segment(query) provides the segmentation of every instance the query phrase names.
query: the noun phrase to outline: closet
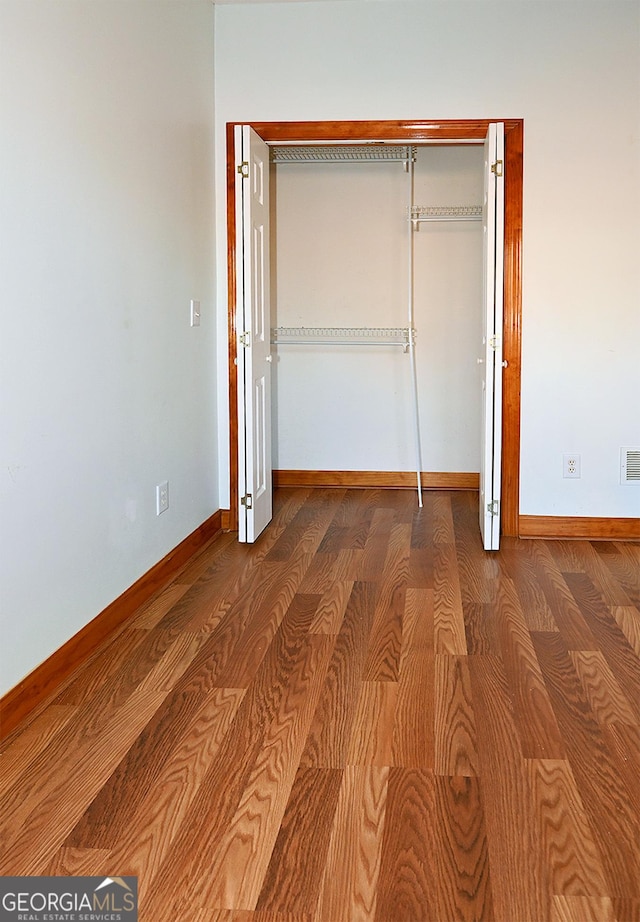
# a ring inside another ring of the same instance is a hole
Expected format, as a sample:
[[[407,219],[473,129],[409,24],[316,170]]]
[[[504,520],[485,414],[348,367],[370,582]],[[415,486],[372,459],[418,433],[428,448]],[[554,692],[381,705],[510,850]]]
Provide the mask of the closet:
[[[480,373],[477,358],[481,338],[483,153],[481,146],[347,145],[331,147],[271,147],[271,294],[274,359],[273,463],[275,471],[379,471],[406,475],[419,469],[435,477],[446,473],[453,485],[477,485],[479,458]],[[407,483],[407,476],[397,478],[398,485]]]
[[[357,143],[280,145],[278,137],[285,122],[257,126],[269,139],[269,145],[248,125],[229,125],[233,135],[234,236],[230,237],[230,275],[236,388],[237,412],[239,540],[254,540],[270,518],[271,469],[288,473],[334,471],[342,483],[367,472],[379,472],[405,486],[412,470],[416,486],[420,470],[434,477],[463,478],[458,487],[480,482],[480,523],[495,515],[499,531],[499,468],[483,479],[487,455],[480,445],[479,430],[499,449],[502,441],[501,401],[497,379],[502,377],[502,267],[503,215],[499,201],[503,193],[502,123],[474,123],[472,137],[459,144],[460,122],[454,128],[456,143],[382,143],[373,137]],[[315,122],[294,125],[303,135]]]

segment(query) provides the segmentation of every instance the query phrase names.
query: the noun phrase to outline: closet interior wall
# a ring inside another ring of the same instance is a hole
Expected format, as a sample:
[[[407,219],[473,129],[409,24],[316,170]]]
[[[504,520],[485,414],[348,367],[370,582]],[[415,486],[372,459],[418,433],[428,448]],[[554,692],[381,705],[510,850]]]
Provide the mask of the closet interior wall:
[[[410,191],[408,176],[402,163],[371,162],[271,164],[272,327],[402,328],[407,326],[409,237],[414,236],[414,303],[422,463],[425,471],[470,473],[479,471],[480,375],[477,358],[480,354],[482,297],[482,223],[476,220],[421,222],[415,231],[409,219]],[[399,346],[320,345],[274,345],[273,465],[275,470],[415,471],[415,439],[409,355]],[[415,148],[413,203],[418,206],[480,205],[483,185],[482,148],[477,145],[445,146],[426,145]]]

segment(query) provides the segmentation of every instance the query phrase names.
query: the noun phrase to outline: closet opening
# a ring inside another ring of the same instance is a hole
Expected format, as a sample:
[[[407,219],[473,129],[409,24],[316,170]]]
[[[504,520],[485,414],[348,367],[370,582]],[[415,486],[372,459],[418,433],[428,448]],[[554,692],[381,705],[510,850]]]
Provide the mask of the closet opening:
[[[478,488],[476,421],[480,411],[477,386],[480,322],[477,312],[477,289],[482,283],[482,146],[490,122],[259,123],[249,126],[266,144],[267,169],[272,175],[271,223],[277,226],[270,263],[278,307],[277,317],[268,318],[273,354],[265,357],[276,380],[281,422],[274,427],[276,483],[322,484],[327,472],[342,467],[346,484],[357,485]],[[504,173],[504,243],[502,351],[501,491],[502,535],[518,534],[522,167],[522,121],[504,120],[504,161],[492,165]],[[238,165],[234,138],[240,125],[228,124],[228,221],[230,457],[231,485],[229,527],[237,528],[240,499],[238,409],[238,290],[245,282],[235,274],[239,241],[236,211]],[[353,423],[352,454],[337,466],[322,447],[331,441],[330,427],[335,421],[338,433]],[[458,455],[454,461],[440,457],[444,444],[429,444],[430,431],[442,432],[442,419],[448,420],[447,450]],[[444,274],[437,271],[444,258],[468,270]],[[313,404],[321,391],[336,417]],[[375,450],[368,449],[358,427],[373,434]],[[440,300],[449,305],[445,310],[432,311]],[[422,467],[420,430],[427,460]],[[372,392],[357,392],[368,381]],[[413,460],[407,460],[407,435]],[[414,383],[419,402],[413,405]]]

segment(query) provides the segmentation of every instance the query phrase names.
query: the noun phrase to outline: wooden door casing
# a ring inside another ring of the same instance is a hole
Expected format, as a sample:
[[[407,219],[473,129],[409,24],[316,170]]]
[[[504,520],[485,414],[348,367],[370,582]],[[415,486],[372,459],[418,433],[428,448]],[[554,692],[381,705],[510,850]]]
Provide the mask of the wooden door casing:
[[[236,296],[235,263],[236,258],[234,129],[237,124],[249,124],[264,141],[281,143],[379,140],[452,144],[473,141],[483,144],[490,122],[504,123],[505,145],[504,283],[503,357],[507,364],[503,373],[502,418],[502,508],[501,527],[503,535],[516,536],[519,531],[521,339],[522,289],[523,138],[524,124],[522,119],[491,118],[476,120],[431,120],[244,122],[227,123],[227,250],[229,365],[230,508],[228,526],[232,531],[238,528],[237,395],[237,370],[234,363],[236,342]]]

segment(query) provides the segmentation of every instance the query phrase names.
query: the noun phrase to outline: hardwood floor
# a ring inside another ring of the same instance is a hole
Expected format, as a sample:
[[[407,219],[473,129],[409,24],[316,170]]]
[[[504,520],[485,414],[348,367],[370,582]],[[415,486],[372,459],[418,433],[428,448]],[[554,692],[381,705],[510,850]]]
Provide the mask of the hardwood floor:
[[[239,545],[232,534],[212,542],[65,686],[50,704],[12,734],[3,747],[0,785],[3,875],[138,875],[141,922],[454,922],[640,922],[640,544],[503,540],[501,552],[487,555],[480,546],[476,493],[427,492],[422,511],[410,491],[279,489],[273,523],[254,546]]]

